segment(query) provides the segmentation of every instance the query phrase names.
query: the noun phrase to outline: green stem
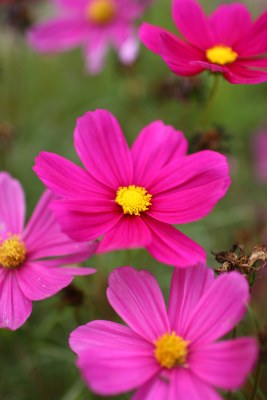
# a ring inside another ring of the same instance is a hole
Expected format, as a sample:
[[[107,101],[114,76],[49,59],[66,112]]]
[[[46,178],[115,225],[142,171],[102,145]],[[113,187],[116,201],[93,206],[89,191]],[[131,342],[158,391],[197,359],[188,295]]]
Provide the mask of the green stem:
[[[231,390],[230,392],[229,390],[226,397],[226,400],[231,400],[232,394]]]
[[[251,400],[256,400],[256,397],[258,393],[260,381],[261,379],[262,369],[262,365],[260,361],[257,366],[256,372],[255,374],[255,378],[254,385],[250,399]]]
[[[252,307],[248,304],[247,305],[247,309],[250,316],[254,323],[256,330],[257,333],[261,332],[260,331],[260,324],[254,311]]]
[[[213,104],[218,90],[220,79],[220,75],[219,73],[215,73],[214,76],[213,84],[211,88],[209,96],[206,103],[206,108],[205,106],[204,112],[200,120],[200,125],[205,125],[205,124],[207,121]]]

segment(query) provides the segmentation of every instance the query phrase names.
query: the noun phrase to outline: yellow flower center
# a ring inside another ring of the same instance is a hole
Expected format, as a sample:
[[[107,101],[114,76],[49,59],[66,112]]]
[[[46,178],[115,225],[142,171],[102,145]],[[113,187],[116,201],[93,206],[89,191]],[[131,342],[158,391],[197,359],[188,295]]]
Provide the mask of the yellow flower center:
[[[21,240],[19,236],[15,235],[11,236],[10,236],[0,244],[0,265],[8,269],[14,269],[18,267],[22,264],[26,257],[26,248],[24,244]]]
[[[119,187],[119,188],[116,194],[116,200],[115,198],[116,203],[122,207],[124,214],[128,214],[133,215],[140,216],[140,213],[148,210],[151,203],[152,195],[148,194],[146,188],[140,187],[133,185],[126,187]]]
[[[237,53],[230,47],[219,45],[220,46],[215,46],[207,50],[206,51],[206,56],[208,60],[212,63],[220,65],[224,65],[232,63],[238,58],[238,53]]]
[[[116,12],[116,7],[113,1],[114,0],[92,0],[87,7],[86,12],[86,16],[89,21],[95,24],[100,25],[104,25],[110,22],[114,19]]]
[[[167,333],[163,335],[154,343],[155,347],[154,354],[156,359],[162,367],[164,367],[168,369],[185,364],[187,359],[189,342],[176,335],[175,332]]]

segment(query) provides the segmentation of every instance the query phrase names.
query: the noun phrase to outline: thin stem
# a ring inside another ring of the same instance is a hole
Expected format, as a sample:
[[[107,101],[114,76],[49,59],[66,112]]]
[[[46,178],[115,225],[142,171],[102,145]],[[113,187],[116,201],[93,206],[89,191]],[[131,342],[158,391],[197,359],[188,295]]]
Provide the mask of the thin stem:
[[[257,395],[259,398],[259,400],[267,400],[266,394],[263,393],[262,389],[258,387],[258,391]],[[254,380],[252,376],[249,377],[249,383],[250,381],[251,385],[254,385]]]
[[[232,392],[230,391],[228,391],[226,398],[226,400],[230,400],[232,396]]]
[[[254,385],[250,399],[251,400],[256,400],[256,397],[259,389],[260,379],[261,381],[262,368],[262,364],[260,361],[257,366],[256,372],[255,374],[255,378]]]
[[[238,326],[237,326],[233,329],[232,338],[232,339],[236,339],[238,331]]]
[[[247,307],[249,314],[254,323],[256,330],[257,333],[260,332],[260,324],[254,311],[252,307],[248,304]]]
[[[210,111],[214,102],[215,97],[218,90],[220,79],[220,75],[219,73],[215,73],[214,76],[213,84],[210,91],[209,96],[206,103],[206,108],[205,106],[204,112],[200,120],[200,125],[204,125],[207,121],[210,113]]]

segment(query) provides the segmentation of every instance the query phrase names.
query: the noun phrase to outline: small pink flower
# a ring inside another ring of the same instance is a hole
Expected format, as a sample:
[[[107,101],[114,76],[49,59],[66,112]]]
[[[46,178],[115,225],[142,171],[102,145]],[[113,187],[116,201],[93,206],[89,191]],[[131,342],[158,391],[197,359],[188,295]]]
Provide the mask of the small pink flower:
[[[185,42],[173,34],[163,29],[146,23],[140,28],[139,35],[144,44],[153,52],[161,56],[163,60],[175,74],[183,76],[190,76],[198,74],[206,70],[222,73],[229,82],[235,84],[255,84],[267,81],[267,71],[262,70],[267,67],[267,58],[262,56],[267,53],[267,11],[260,16],[255,22],[251,21],[251,16],[245,5],[238,3],[220,5],[210,16],[206,16],[196,0],[173,0],[173,6],[172,13],[175,24],[185,39]]]
[[[85,50],[85,54],[87,70],[92,73],[97,73],[102,69],[107,51],[109,46],[112,45],[118,53],[120,59],[123,63],[128,64],[132,63],[135,59],[137,55],[139,46],[134,27],[134,21],[141,16],[150,1],[141,2],[134,0],[53,0],[58,6],[58,12],[59,16],[55,19],[36,26],[29,33],[28,39],[31,46],[39,52],[50,53],[63,51],[67,51],[78,46],[83,46]]]
[[[258,180],[262,183],[267,183],[267,128],[263,129],[255,134],[253,138],[253,151],[254,161],[255,173]]]
[[[152,123],[143,129],[130,150],[118,122],[112,114],[104,110],[87,113],[78,120],[75,132],[75,148],[87,171],[55,154],[43,152],[36,158],[35,172],[47,187],[61,198],[54,202],[53,209],[64,231],[74,240],[83,241],[91,240],[104,236],[98,249],[99,253],[120,249],[144,247],[159,261],[171,265],[185,267],[205,259],[205,253],[201,247],[170,225],[187,223],[201,218],[208,214],[218,201],[225,195],[230,183],[227,160],[223,155],[212,151],[204,151],[187,156],[187,143],[182,133],[158,121]]]
[[[240,338],[233,340],[216,341],[233,328],[243,318],[249,298],[249,288],[246,279],[237,272],[222,275],[215,280],[212,271],[202,264],[185,270],[175,269],[172,278],[168,310],[166,309],[163,295],[154,277],[145,271],[139,272],[129,267],[118,268],[110,276],[107,296],[110,304],[129,327],[114,322],[102,321],[93,321],[74,330],[70,337],[70,346],[78,356],[78,365],[86,382],[91,390],[102,395],[113,395],[136,389],[133,400],[217,400],[222,399],[214,389],[234,390],[240,387],[253,367],[258,353],[258,347],[255,338]]]
[[[96,271],[90,268],[77,268],[73,267],[63,268],[59,266],[83,261],[92,255],[96,250],[96,243],[79,244],[69,239],[60,229],[49,208],[51,201],[54,197],[50,192],[46,191],[41,198],[33,214],[26,227],[24,229],[25,206],[24,192],[19,182],[6,173],[0,173],[0,307],[0,327],[15,330],[21,326],[31,314],[32,302],[50,297],[69,284],[75,275],[90,275]]]

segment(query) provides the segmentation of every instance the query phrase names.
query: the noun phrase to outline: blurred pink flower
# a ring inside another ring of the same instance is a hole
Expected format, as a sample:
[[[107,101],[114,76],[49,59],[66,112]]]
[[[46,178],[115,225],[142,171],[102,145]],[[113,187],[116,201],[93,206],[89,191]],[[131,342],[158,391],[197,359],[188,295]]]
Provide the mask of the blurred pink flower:
[[[262,70],[267,67],[267,58],[260,57],[267,53],[267,12],[263,13],[255,22],[251,21],[251,16],[245,5],[238,3],[220,5],[210,16],[206,16],[196,0],[173,0],[173,6],[172,13],[175,24],[186,40],[182,40],[173,34],[161,28],[146,23],[141,26],[139,33],[141,41],[153,52],[160,55],[169,68],[177,75],[186,76],[196,75],[208,69],[214,72],[222,73],[226,80],[234,84],[255,84],[267,81],[267,71]]]
[[[254,164],[256,176],[258,180],[262,183],[267,183],[267,128],[260,131],[254,135],[253,140],[253,148]]]
[[[255,338],[240,338],[232,340],[217,341],[233,328],[243,318],[249,298],[249,288],[246,279],[237,272],[222,275],[215,279],[212,271],[202,264],[185,270],[175,269],[172,277],[168,311],[166,309],[163,296],[156,280],[146,271],[139,272],[129,267],[118,268],[110,276],[107,296],[110,304],[129,327],[114,322],[102,321],[93,321],[74,330],[70,336],[69,344],[78,357],[77,363],[86,382],[91,390],[102,395],[113,395],[136,389],[132,399],[137,400],[193,400],[218,400],[222,398],[214,389],[234,390],[241,386],[252,369],[258,355],[258,347]]]
[[[53,195],[47,190],[43,195],[25,229],[24,227],[25,209],[24,192],[19,182],[6,173],[0,173],[0,296],[0,327],[14,330],[20,327],[30,315],[32,308],[32,302],[50,297],[69,284],[75,275],[90,275],[96,271],[90,268],[60,267],[62,265],[70,264],[82,261],[91,256],[96,250],[96,243],[78,244],[69,239],[60,229],[49,208]]]
[[[91,73],[97,73],[102,69],[107,51],[109,46],[112,45],[118,53],[121,62],[125,64],[129,64],[133,62],[137,55],[139,46],[134,27],[134,21],[141,16],[148,5],[150,1],[141,2],[134,0],[54,0],[58,8],[58,18],[52,20],[39,25],[30,30],[28,37],[29,42],[33,48],[40,52],[49,53],[66,51],[78,46],[83,46],[85,50],[85,55],[87,70]]]
[[[53,209],[64,231],[74,240],[83,241],[91,240],[104,236],[98,248],[98,253],[126,248],[145,247],[158,261],[171,265],[186,267],[205,259],[205,253],[200,246],[174,228],[169,224],[182,224],[197,220],[207,215],[225,194],[230,184],[227,160],[223,155],[212,151],[204,151],[187,156],[187,143],[182,133],[158,120],[143,128],[130,150],[120,126],[112,114],[104,110],[87,113],[78,119],[74,138],[76,150],[87,171],[84,170],[56,154],[42,152],[36,159],[34,170],[46,186],[61,197],[53,203]]]

